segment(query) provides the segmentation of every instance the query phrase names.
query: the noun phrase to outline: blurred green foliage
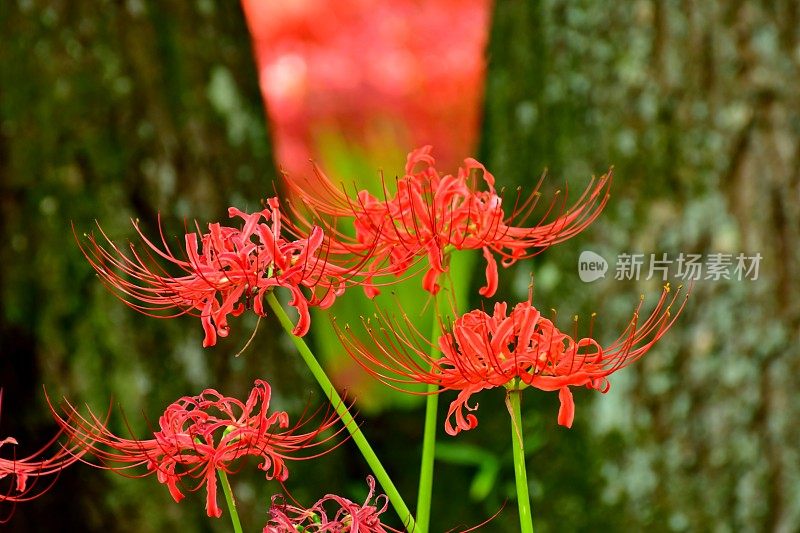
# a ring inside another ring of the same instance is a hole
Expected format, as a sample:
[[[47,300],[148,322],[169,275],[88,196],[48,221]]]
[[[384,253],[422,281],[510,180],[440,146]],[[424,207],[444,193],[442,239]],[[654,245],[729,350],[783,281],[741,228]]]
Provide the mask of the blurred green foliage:
[[[588,177],[616,166],[611,202],[599,221],[581,236],[501,274],[500,299],[524,299],[531,270],[535,273],[537,306],[558,309],[562,327],[571,315],[598,312],[597,335],[608,341],[623,327],[642,292],[653,300],[660,282],[580,281],[575,268],[580,251],[589,248],[610,259],[620,253],[762,253],[759,281],[700,281],[675,329],[640,363],[613,376],[609,394],[576,391],[577,419],[571,431],[556,426],[557,395],[526,390],[523,402],[531,492],[538,531],[792,531],[800,521],[799,403],[800,243],[800,11],[795,2],[724,1],[669,3],[638,1],[623,4],[540,0],[498,3],[493,21],[480,158],[508,190],[531,186],[546,167],[545,199],[568,180],[570,191],[580,190]],[[92,230],[95,218],[118,243],[133,237],[129,218],[139,218],[148,234],[155,234],[159,212],[168,237],[177,243],[186,226],[225,218],[227,205],[254,210],[273,190],[274,170],[248,37],[241,13],[222,2],[81,2],[21,0],[0,5],[0,353],[4,394],[1,436],[13,435],[31,451],[54,432],[41,390],[103,412],[113,401],[115,431],[144,433],[170,401],[209,387],[243,398],[255,377],[269,378],[275,389],[274,405],[297,415],[321,396],[270,318],[263,321],[253,344],[237,359],[256,321],[235,319],[231,336],[207,351],[201,348],[202,331],[196,319],[154,320],[131,311],[103,288],[80,253],[73,234]],[[131,479],[78,466],[65,472],[47,496],[18,508],[9,528],[24,531],[71,527],[106,531],[225,530],[228,522],[205,518],[201,493],[175,505],[155,479]],[[442,436],[434,496],[434,531],[477,524],[504,507],[483,531],[513,531],[516,525],[508,420],[501,391],[480,394],[479,427],[454,439]],[[414,501],[422,415],[419,410],[377,413],[362,425],[408,500]],[[330,491],[363,498],[366,469],[348,442],[330,456],[291,466],[290,490],[299,501],[310,502]],[[249,463],[232,480],[249,530],[263,526],[269,495],[280,491]]]

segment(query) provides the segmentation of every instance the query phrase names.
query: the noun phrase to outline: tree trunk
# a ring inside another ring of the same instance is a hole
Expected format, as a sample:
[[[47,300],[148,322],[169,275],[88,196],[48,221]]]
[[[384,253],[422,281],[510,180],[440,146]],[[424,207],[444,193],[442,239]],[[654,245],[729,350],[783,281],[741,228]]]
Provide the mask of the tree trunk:
[[[538,274],[537,298],[565,313],[598,311],[596,331],[609,337],[637,302],[639,291],[651,296],[661,281],[656,279],[635,284],[614,280],[613,258],[622,253],[666,254],[673,261],[682,253],[713,254],[762,254],[758,280],[700,280],[694,285],[689,303],[673,330],[643,361],[611,378],[611,392],[595,400],[594,413],[578,400],[578,427],[592,425],[587,442],[598,462],[591,467],[605,478],[601,492],[584,497],[585,506],[617,510],[618,526],[634,530],[715,531],[765,530],[791,532],[800,521],[800,463],[797,459],[800,371],[800,277],[797,245],[800,231],[800,83],[798,7],[796,2],[640,2],[620,4],[554,1],[498,3],[490,49],[483,155],[488,167],[508,186],[530,183],[546,165],[558,184],[565,179],[577,190],[587,175],[615,166],[611,202],[598,222],[579,240],[560,245],[538,257],[536,264],[519,266],[521,279],[532,269]],[[584,285],[575,272],[578,254],[585,248],[598,252],[612,263],[605,281]],[[543,501],[553,502],[568,485],[545,486]],[[545,524],[546,530],[571,529],[564,522]],[[669,277],[675,284],[675,263]]]

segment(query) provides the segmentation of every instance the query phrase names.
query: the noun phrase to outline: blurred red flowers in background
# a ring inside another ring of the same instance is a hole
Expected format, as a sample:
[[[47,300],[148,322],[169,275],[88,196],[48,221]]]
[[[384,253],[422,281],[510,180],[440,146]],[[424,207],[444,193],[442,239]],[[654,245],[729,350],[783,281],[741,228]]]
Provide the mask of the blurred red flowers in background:
[[[400,146],[435,144],[446,164],[456,164],[460,155],[472,149],[477,134],[484,68],[483,52],[488,35],[490,2],[486,0],[387,1],[345,0],[333,4],[320,0],[285,1],[275,0],[242,0],[260,73],[260,81],[280,165],[293,175],[305,174],[309,158],[319,158],[319,135],[329,130],[359,146],[370,146],[371,137],[383,135],[387,128]]]

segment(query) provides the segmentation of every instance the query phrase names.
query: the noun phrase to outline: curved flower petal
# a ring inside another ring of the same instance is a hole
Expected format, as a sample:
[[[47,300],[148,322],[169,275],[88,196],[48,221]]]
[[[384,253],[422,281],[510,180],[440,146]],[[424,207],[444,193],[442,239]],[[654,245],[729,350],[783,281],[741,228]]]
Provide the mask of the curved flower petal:
[[[483,255],[486,261],[486,285],[479,290],[480,295],[487,298],[494,296],[498,286],[498,272],[496,260],[487,247],[483,247]]]
[[[575,407],[572,393],[568,386],[564,386],[559,389],[559,396],[560,406],[558,416],[558,424],[566,427],[570,429],[574,421]]]
[[[478,421],[476,416],[470,413],[464,414],[464,408],[468,411],[476,411],[479,405],[469,406],[468,401],[472,394],[477,391],[469,389],[464,389],[458,395],[457,399],[453,401],[450,405],[445,423],[445,430],[447,434],[455,436],[462,430],[471,430],[478,426]],[[454,427],[450,420],[454,415],[456,423]]]

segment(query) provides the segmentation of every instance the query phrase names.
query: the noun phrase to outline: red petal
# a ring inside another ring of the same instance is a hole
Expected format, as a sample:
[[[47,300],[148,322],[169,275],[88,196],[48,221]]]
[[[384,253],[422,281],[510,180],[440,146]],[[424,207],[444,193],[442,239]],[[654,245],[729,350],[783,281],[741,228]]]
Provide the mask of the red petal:
[[[216,470],[210,467],[209,464],[208,473],[206,479],[207,499],[206,506],[207,516],[220,518],[222,512],[221,508],[218,506],[217,497],[217,483]]]
[[[558,424],[571,429],[574,419],[575,407],[572,393],[568,387],[562,387],[559,392],[560,407],[558,417]]]

